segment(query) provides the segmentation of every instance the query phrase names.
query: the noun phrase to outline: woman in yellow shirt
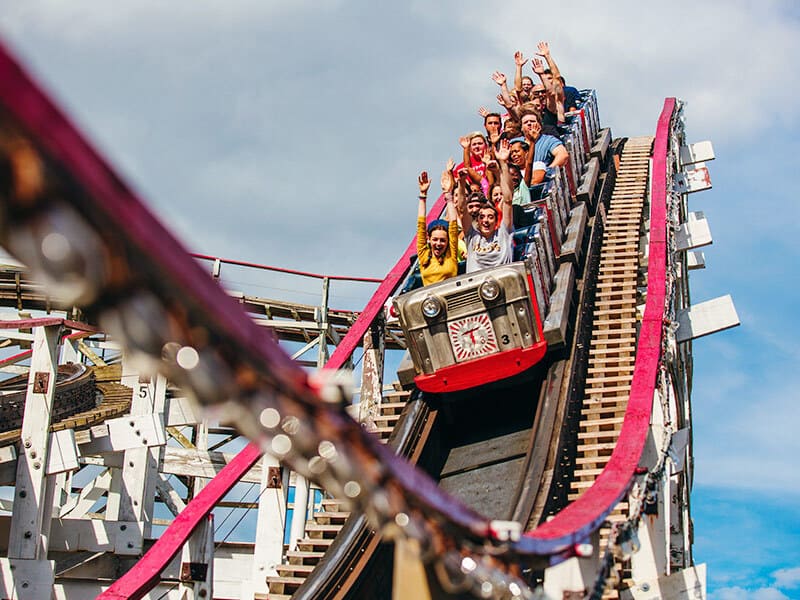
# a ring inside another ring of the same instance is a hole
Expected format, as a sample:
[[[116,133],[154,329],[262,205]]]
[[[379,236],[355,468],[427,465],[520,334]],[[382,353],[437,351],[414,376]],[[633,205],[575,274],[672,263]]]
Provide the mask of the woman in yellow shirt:
[[[448,168],[442,173],[441,180],[442,190],[445,196],[447,205],[447,220],[439,219],[434,221],[426,228],[426,199],[430,183],[427,172],[423,171],[418,178],[419,192],[418,224],[417,231],[417,251],[421,278],[424,286],[456,276],[458,267],[458,232],[457,215],[453,197],[454,180],[452,173],[452,165],[448,163]]]

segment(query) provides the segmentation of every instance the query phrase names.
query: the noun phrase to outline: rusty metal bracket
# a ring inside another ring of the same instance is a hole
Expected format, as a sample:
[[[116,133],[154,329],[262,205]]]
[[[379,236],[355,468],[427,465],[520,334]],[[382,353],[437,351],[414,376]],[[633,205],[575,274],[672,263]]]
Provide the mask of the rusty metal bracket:
[[[268,467],[267,487],[268,489],[281,488],[281,467],[273,466]]]
[[[208,569],[208,563],[202,563],[190,562],[188,563],[181,563],[180,578],[180,582],[202,582],[206,581]]]
[[[48,372],[36,372],[34,375],[33,389],[33,393],[44,394],[48,392],[49,387],[50,373]]]

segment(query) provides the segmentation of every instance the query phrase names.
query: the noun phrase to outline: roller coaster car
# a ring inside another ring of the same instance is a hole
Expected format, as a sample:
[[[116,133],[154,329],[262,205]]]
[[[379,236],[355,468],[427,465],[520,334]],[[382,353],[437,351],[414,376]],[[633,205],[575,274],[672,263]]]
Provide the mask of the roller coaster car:
[[[392,301],[406,338],[409,352],[417,375],[413,380],[420,390],[436,393],[459,391],[507,378],[525,371],[542,360],[547,348],[542,329],[542,322],[534,286],[534,271],[526,260],[463,275],[399,295]]]

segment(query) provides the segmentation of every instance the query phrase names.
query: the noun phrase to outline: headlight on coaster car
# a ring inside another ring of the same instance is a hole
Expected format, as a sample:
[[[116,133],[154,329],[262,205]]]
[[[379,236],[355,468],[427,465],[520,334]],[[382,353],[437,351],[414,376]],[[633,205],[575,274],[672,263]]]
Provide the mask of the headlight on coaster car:
[[[479,294],[484,301],[495,301],[500,295],[501,289],[499,283],[494,278],[488,277],[479,287]]]
[[[443,307],[441,300],[435,296],[429,294],[423,301],[421,306],[424,317],[431,319],[440,315]]]

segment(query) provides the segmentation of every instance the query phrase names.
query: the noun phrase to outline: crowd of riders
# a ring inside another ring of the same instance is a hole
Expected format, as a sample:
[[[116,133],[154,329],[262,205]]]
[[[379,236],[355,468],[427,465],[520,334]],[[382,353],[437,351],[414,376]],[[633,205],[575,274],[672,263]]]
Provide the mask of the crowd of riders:
[[[579,94],[577,89],[567,86],[551,54],[548,42],[540,42],[530,66],[538,82],[522,72],[528,61],[519,50],[514,55],[515,71],[512,89],[504,73],[494,72],[491,77],[501,90],[496,98],[501,110],[492,112],[481,106],[478,112],[483,119],[484,132],[476,131],[459,138],[463,159],[457,166],[451,158],[440,178],[441,190],[446,200],[446,218],[435,220],[426,226],[426,201],[431,183],[428,173],[423,171],[418,177],[419,195],[417,238],[418,263],[423,286],[457,275],[459,261],[465,261],[467,273],[512,262],[515,217],[519,221],[523,206],[531,203],[531,190],[542,184],[553,170],[567,163],[569,155],[559,136],[567,114],[577,108]]]

